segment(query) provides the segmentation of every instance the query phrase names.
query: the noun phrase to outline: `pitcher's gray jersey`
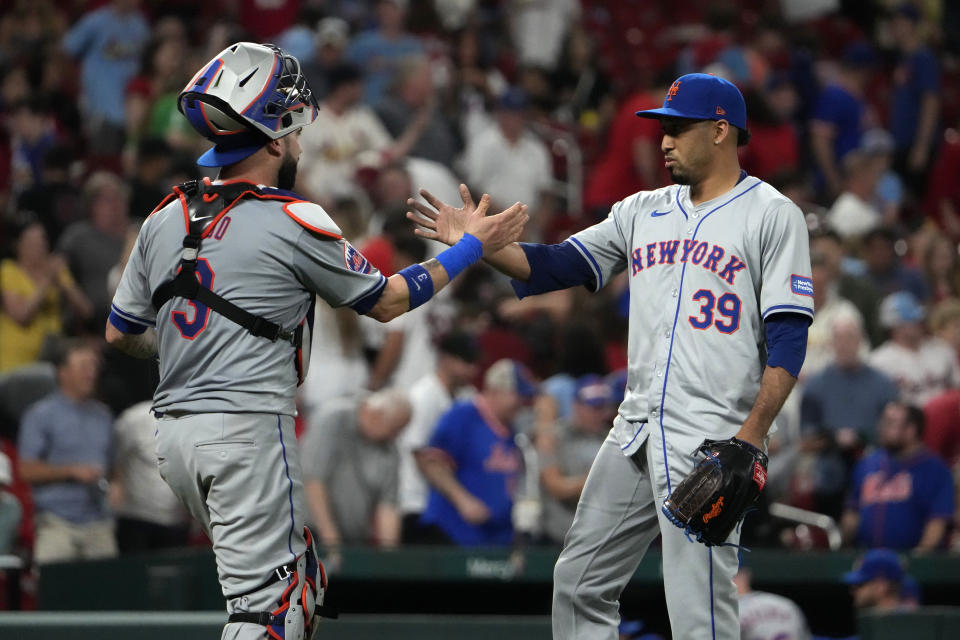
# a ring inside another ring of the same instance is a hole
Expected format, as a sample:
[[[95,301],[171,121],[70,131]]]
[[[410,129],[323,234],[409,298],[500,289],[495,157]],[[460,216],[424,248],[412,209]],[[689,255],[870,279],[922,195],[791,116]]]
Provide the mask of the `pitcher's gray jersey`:
[[[151,304],[152,291],[177,273],[186,227],[183,205],[176,199],[145,220],[114,297],[112,312],[129,323],[156,326],[160,359],[160,379],[152,407],[159,412],[175,411],[192,413],[241,412],[294,415],[297,378],[294,362],[295,351],[291,343],[253,336],[244,328],[200,303],[174,297],[156,313]],[[339,229],[317,204],[245,198],[232,207],[202,242],[196,271],[202,284],[242,308],[291,330],[305,317],[315,293],[333,307],[349,305],[359,309],[385,286],[386,279],[342,237]]]
[[[597,289],[625,269],[630,279],[629,371],[626,395],[614,424],[614,432],[626,456],[635,453],[653,430],[663,442],[673,435],[680,455],[688,455],[703,438],[730,438],[742,425],[757,398],[765,360],[764,318],[781,311],[813,315],[813,301],[808,236],[802,213],[790,200],[756,177],[746,177],[729,193],[694,207],[687,186],[674,185],[654,191],[637,193],[614,205],[607,219],[570,237],[594,270]],[[732,371],[745,373],[731,378]]]

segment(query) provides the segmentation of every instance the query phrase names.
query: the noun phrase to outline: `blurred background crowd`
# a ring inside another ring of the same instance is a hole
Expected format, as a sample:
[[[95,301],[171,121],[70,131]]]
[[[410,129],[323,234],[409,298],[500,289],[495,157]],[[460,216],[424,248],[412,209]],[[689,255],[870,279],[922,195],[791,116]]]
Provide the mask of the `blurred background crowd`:
[[[112,294],[140,223],[176,183],[202,176],[193,160],[207,147],[178,112],[175,98],[194,72],[227,45],[240,40],[274,42],[295,55],[320,100],[320,117],[302,133],[297,192],[323,205],[355,246],[387,276],[438,251],[412,233],[405,200],[423,187],[454,203],[460,181],[502,208],[520,199],[530,206],[529,240],[554,242],[605,217],[611,204],[638,190],[666,186],[658,123],[633,117],[636,110],[659,105],[671,81],[683,72],[706,71],[733,80],[746,96],[752,140],[742,151],[742,167],[778,188],[801,206],[810,230],[816,311],[803,372],[771,438],[770,484],[761,513],[748,519],[743,533],[749,544],[806,549],[844,545],[923,552],[958,548],[956,487],[960,463],[960,5],[939,1],[746,0],[742,1],[460,0],[73,0],[0,0],[0,247],[0,554],[14,552],[43,562],[205,542],[156,474],[149,402],[157,376],[155,363],[133,360],[100,345]],[[318,309],[311,370],[299,396],[303,465],[311,515],[334,571],[340,545],[561,543],[588,470],[625,390],[627,286],[616,279],[597,295],[574,289],[517,301],[506,280],[480,264],[428,305],[383,326],[346,310]],[[828,516],[840,532],[777,516],[773,503]]]

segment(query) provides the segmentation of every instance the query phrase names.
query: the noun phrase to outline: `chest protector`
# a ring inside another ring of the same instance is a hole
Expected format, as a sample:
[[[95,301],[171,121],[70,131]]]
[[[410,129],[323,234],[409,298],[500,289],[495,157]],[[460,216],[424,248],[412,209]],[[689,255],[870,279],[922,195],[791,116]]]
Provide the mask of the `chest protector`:
[[[152,305],[158,312],[164,304],[176,296],[198,302],[244,328],[252,335],[275,342],[279,340],[290,344],[294,349],[294,362],[300,386],[308,371],[315,304],[315,296],[305,316],[295,329],[288,330],[273,322],[239,307],[201,284],[196,273],[196,266],[203,239],[212,233],[219,221],[241,200],[251,198],[284,202],[298,202],[299,198],[266,191],[251,183],[241,182],[214,185],[206,178],[201,181],[193,180],[174,187],[172,193],[166,197],[154,211],[158,211],[176,198],[182,203],[187,231],[185,236],[177,275],[156,288],[151,297]]]

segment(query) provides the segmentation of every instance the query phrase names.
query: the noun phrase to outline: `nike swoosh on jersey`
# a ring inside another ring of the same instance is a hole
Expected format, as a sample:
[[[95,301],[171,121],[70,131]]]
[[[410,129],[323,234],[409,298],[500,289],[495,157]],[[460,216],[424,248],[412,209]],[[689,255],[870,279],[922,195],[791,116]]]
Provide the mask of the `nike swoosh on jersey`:
[[[651,217],[659,217],[665,215],[666,215],[672,212],[672,210],[660,211],[655,210],[651,213]]]

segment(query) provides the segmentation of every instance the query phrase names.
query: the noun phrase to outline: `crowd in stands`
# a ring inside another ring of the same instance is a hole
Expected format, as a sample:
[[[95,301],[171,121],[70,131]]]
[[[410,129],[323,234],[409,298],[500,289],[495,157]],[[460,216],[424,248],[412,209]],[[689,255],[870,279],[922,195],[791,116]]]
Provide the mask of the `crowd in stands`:
[[[960,550],[955,487],[960,474],[960,8],[949,2],[737,2],[450,0],[309,0],[184,2],[10,0],[0,3],[0,246],[0,554],[14,551],[44,562],[203,542],[156,472],[150,399],[157,379],[156,363],[126,357],[101,343],[113,293],[140,223],[177,183],[205,175],[193,162],[206,146],[178,112],[176,98],[194,70],[235,40],[273,41],[297,56],[320,101],[319,117],[304,132],[296,192],[323,205],[350,241],[387,276],[438,251],[412,231],[405,201],[425,187],[445,201],[459,202],[458,184],[492,195],[494,209],[520,200],[531,206],[527,239],[552,243],[603,218],[613,203],[638,190],[666,186],[658,125],[633,113],[659,104],[673,77],[701,69],[733,80],[746,95],[752,142],[741,151],[743,168],[777,187],[804,211],[810,234],[816,312],[803,371],[770,439],[770,481],[766,499],[829,515],[842,525],[845,544],[908,551]],[[343,309],[317,308],[313,361],[298,402],[305,485],[314,525],[332,560],[341,545],[461,544],[561,543],[592,460],[625,393],[626,280],[615,279],[596,295],[573,289],[517,301],[506,279],[479,264],[426,306],[384,325]],[[744,534],[770,546],[823,547],[827,539],[813,530],[763,517]]]

